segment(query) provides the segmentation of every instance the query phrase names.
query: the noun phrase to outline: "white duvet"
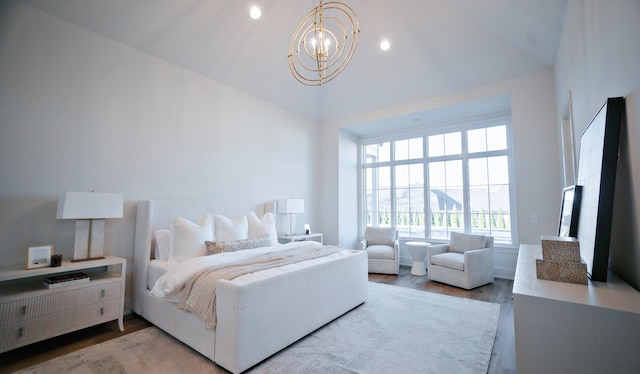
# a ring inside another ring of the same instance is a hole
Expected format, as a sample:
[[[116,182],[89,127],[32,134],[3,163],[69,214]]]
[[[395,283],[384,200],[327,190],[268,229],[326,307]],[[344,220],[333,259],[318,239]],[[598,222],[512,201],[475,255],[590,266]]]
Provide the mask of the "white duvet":
[[[151,291],[154,296],[174,299],[183,289],[191,276],[199,271],[208,267],[226,264],[241,261],[253,257],[268,253],[304,247],[318,247],[323,246],[319,243],[314,241],[301,241],[278,245],[223,253],[193,258],[177,263],[171,265],[167,271],[155,283]],[[347,256],[353,252],[346,249],[337,253],[321,258],[284,266],[279,268],[271,269],[249,274],[236,278],[236,281],[244,279],[245,280],[260,279],[279,272],[288,271],[332,259]]]

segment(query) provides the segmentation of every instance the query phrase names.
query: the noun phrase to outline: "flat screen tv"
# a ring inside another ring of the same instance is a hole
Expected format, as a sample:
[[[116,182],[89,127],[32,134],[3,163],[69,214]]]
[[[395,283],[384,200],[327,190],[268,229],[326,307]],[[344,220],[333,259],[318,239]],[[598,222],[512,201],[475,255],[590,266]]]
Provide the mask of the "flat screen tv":
[[[620,133],[625,111],[625,103],[623,97],[607,98],[607,100],[581,135],[578,168],[577,185],[582,185],[582,194],[578,230],[577,234],[580,246],[580,253],[587,266],[588,276],[594,281],[606,282],[607,278],[609,253],[617,163]]]

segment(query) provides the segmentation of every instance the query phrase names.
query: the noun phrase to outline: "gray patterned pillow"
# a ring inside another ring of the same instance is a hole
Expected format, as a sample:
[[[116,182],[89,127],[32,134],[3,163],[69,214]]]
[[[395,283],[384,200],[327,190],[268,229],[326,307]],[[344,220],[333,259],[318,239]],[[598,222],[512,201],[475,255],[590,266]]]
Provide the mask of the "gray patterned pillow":
[[[268,235],[263,237],[256,238],[221,242],[217,242],[205,241],[209,254],[217,254],[227,252],[234,252],[240,250],[258,248],[260,247],[271,246],[271,241]]]

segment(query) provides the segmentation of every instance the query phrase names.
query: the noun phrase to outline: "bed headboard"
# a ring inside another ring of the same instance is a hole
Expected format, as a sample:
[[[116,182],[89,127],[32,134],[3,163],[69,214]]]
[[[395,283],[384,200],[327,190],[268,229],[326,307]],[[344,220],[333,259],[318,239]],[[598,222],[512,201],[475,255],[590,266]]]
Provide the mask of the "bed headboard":
[[[134,260],[132,277],[133,281],[132,294],[134,309],[138,314],[142,314],[142,304],[137,296],[147,291],[148,269],[152,256],[155,240],[155,231],[159,229],[168,229],[173,221],[179,217],[185,218],[194,221],[203,213],[221,214],[230,217],[245,215],[253,211],[260,217],[266,212],[276,213],[276,202],[259,203],[242,201],[170,200],[151,200],[138,202],[137,210],[134,249]]]

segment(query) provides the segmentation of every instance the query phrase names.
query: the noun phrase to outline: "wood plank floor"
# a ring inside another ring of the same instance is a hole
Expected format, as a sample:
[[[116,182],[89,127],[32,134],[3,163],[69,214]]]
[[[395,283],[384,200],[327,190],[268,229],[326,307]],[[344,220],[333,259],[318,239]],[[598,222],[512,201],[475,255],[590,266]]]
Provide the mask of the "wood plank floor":
[[[431,292],[478,300],[497,303],[501,305],[500,319],[489,368],[489,374],[508,374],[515,373],[515,348],[513,323],[512,290],[513,282],[510,280],[496,279],[494,283],[468,291],[431,281],[425,276],[414,276],[410,274],[410,267],[401,266],[401,270],[399,276],[391,275],[369,274],[369,281],[389,284]],[[71,333],[0,354],[0,373],[10,373],[36,364],[96,344],[146,328],[152,324],[135,314],[131,314],[124,317],[125,332],[119,332],[117,321],[112,322]]]

